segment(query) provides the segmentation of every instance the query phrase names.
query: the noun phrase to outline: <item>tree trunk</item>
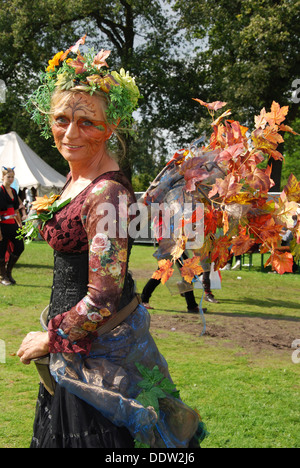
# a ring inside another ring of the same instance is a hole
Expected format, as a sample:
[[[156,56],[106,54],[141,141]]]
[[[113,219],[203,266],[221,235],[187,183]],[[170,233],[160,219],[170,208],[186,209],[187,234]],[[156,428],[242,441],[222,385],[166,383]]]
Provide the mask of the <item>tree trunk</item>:
[[[268,163],[269,164],[267,165],[272,167],[271,178],[274,182],[276,184],[270,190],[270,192],[281,192],[281,182],[282,166],[283,162],[279,160],[275,160],[272,158],[270,158]],[[284,143],[283,143],[278,146],[277,150],[282,154],[283,154],[284,150]]]
[[[268,163],[269,166],[272,166],[271,179],[274,181],[275,185],[270,190],[270,192],[281,192],[281,181],[282,165],[282,161],[272,159],[271,157]]]

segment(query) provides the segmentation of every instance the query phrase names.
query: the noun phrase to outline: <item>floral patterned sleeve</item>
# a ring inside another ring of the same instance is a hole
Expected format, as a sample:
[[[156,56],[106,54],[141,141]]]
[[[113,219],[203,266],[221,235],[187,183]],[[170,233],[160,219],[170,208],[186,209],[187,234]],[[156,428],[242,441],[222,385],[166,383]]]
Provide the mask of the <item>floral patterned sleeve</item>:
[[[108,180],[98,183],[89,194],[82,209],[82,222],[87,234],[89,243],[89,281],[87,295],[74,307],[69,311],[52,319],[49,323],[50,353],[63,352],[79,352],[88,353],[94,337],[93,333],[117,313],[126,275],[128,244],[128,226],[129,220],[127,216],[130,199],[130,194],[119,182]]]

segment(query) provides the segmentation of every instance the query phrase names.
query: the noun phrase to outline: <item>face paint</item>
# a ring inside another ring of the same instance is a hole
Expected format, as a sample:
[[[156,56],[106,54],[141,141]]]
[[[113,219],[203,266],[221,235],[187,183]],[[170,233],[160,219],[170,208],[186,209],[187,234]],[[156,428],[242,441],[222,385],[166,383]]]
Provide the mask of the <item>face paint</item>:
[[[52,126],[52,130],[57,148],[66,159],[70,159],[70,155],[79,157],[80,154],[83,158],[83,151],[87,152],[84,157],[89,153],[94,155],[111,135],[112,131],[103,120],[104,113],[100,104],[100,100],[95,96],[87,95],[88,96],[74,95],[69,101],[64,104],[54,112],[54,118]]]

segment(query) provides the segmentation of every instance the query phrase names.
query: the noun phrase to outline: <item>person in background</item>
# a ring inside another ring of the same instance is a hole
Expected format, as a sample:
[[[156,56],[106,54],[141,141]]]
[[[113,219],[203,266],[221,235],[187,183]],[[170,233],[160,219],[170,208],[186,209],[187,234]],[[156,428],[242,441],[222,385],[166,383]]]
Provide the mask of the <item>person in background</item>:
[[[0,188],[0,281],[2,285],[7,286],[16,284],[16,282],[12,276],[12,271],[16,263],[24,250],[24,244],[23,240],[17,238],[17,231],[21,226],[22,220],[26,220],[26,211],[15,189],[11,187],[15,177],[14,168],[10,168],[2,167],[2,184]],[[20,210],[22,213],[22,218],[20,215]],[[8,260],[6,263],[6,258],[8,255]]]
[[[291,230],[289,229],[283,229],[281,236],[282,237],[281,248],[278,249],[282,251],[290,252],[290,245],[293,240],[293,234]],[[294,274],[298,272],[298,266],[296,262],[295,263],[295,259],[293,256],[293,272]],[[298,217],[299,216],[295,215],[293,216],[294,226],[296,226]]]

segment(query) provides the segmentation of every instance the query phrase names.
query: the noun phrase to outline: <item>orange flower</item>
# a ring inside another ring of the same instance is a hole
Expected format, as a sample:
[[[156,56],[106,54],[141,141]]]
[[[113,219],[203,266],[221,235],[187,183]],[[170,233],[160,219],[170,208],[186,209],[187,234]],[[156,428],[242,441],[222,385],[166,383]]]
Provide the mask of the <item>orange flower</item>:
[[[118,259],[122,262],[126,262],[127,258],[127,250],[125,249],[123,249],[119,251],[118,255]]]
[[[44,197],[36,197],[36,199],[32,204],[33,209],[37,211],[38,213],[44,211],[49,211],[50,206],[55,202],[58,197],[59,199],[59,195],[52,195],[49,199],[47,195],[44,195]]]
[[[47,72],[54,71],[55,71],[55,67],[58,66],[64,53],[65,52],[61,51],[57,53],[52,59],[48,61],[49,65],[46,70]]]
[[[86,322],[82,325],[82,327],[85,331],[92,332],[96,330],[98,325],[96,324],[98,323]]]
[[[104,308],[100,310],[100,313],[102,317],[108,317],[112,314],[111,313],[107,308]]]

